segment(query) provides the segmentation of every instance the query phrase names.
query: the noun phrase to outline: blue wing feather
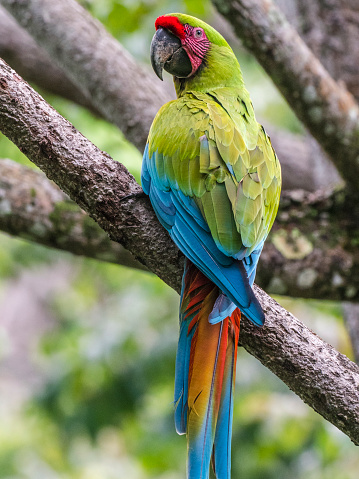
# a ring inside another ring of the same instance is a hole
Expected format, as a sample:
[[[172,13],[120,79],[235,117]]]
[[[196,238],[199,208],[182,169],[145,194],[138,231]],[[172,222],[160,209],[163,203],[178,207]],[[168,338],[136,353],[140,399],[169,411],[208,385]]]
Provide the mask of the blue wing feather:
[[[224,320],[226,317],[230,317],[234,310],[237,306],[225,295],[222,292],[218,297],[215,303],[212,311],[208,319],[211,324],[215,324],[220,321]]]
[[[155,158],[149,159],[148,154],[148,148],[145,149],[142,171],[142,179],[145,191],[150,197],[152,204],[159,219],[181,251],[210,279],[214,282],[247,317],[257,325],[262,325],[264,321],[264,314],[249,284],[247,270],[252,274],[258,261],[258,257],[254,255],[254,261],[248,265],[245,263],[225,254],[219,250],[212,237],[205,221],[194,201],[187,197],[179,191],[162,187],[155,167]]]

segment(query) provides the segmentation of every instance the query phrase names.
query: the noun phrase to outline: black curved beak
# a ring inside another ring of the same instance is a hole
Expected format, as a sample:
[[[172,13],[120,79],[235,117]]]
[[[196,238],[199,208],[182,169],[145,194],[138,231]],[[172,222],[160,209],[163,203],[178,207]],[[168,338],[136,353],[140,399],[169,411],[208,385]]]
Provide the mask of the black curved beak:
[[[163,69],[175,76],[180,78],[184,78],[190,75],[192,71],[192,67],[191,62],[186,52],[182,47],[180,39],[168,30],[162,27],[157,29],[151,43],[151,62],[153,69],[158,77],[163,81]]]

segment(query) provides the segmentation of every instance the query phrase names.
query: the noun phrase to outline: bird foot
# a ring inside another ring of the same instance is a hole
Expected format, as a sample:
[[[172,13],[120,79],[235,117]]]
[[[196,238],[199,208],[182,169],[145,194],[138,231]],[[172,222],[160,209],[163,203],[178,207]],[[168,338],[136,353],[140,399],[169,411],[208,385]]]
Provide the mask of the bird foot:
[[[138,192],[132,193],[128,195],[123,196],[120,198],[119,199],[120,202],[134,198],[142,198],[147,197],[143,190]]]

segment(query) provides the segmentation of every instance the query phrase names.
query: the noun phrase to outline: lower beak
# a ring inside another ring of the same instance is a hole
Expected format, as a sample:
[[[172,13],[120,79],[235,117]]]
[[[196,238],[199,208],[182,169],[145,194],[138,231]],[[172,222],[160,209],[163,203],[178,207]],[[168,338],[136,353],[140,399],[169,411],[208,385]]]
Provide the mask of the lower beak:
[[[157,29],[151,43],[151,64],[157,76],[163,81],[163,69],[175,76],[180,77],[186,77],[190,75],[192,71],[192,66],[189,58],[182,46],[180,39],[165,28],[161,27]]]

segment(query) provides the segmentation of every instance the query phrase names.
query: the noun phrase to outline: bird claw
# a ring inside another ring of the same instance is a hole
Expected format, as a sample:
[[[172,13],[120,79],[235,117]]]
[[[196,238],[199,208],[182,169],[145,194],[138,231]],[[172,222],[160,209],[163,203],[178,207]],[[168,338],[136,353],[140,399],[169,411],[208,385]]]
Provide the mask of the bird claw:
[[[135,198],[138,198],[147,197],[143,190],[138,192],[137,192],[129,194],[130,195],[125,195],[119,198],[119,202],[123,202],[123,201]]]

